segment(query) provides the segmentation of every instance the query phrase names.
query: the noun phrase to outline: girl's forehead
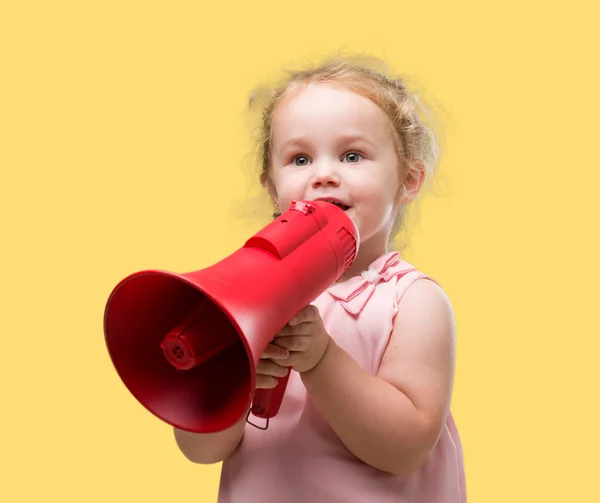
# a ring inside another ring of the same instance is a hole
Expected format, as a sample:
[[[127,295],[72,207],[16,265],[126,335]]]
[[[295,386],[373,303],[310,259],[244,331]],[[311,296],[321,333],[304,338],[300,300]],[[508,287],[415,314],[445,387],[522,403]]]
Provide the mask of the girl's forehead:
[[[288,142],[290,138],[330,136],[334,134],[341,136],[361,135],[373,139],[378,139],[382,134],[388,136],[391,124],[385,112],[369,99],[340,86],[313,85],[299,90],[280,104],[272,118],[272,126],[273,140]]]
[[[342,85],[324,84],[310,84],[295,91],[289,96],[283,100],[276,111],[277,114],[298,115],[303,116],[308,112],[313,114],[321,112],[325,114],[339,114],[348,113],[357,110],[362,110],[374,112],[378,111],[383,112],[370,99],[360,94],[353,91]]]

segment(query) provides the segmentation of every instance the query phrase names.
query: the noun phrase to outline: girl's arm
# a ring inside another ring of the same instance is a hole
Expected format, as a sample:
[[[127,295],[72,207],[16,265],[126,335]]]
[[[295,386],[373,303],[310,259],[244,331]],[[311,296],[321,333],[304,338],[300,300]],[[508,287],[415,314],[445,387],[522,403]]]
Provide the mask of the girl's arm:
[[[399,305],[390,340],[383,357],[378,375],[374,376],[365,371],[342,349],[330,338],[325,354],[319,364],[311,370],[301,374],[302,381],[315,404],[348,449],[362,461],[380,470],[402,476],[410,475],[424,463],[443,430],[451,399],[454,370],[455,348],[455,325],[452,307],[443,290],[434,281],[420,280],[407,289]]]
[[[244,419],[228,429],[220,432],[208,434],[197,434],[174,428],[174,433],[177,445],[186,458],[194,463],[205,464],[214,464],[225,460],[231,456],[236,450],[242,439],[246,420],[244,415]]]

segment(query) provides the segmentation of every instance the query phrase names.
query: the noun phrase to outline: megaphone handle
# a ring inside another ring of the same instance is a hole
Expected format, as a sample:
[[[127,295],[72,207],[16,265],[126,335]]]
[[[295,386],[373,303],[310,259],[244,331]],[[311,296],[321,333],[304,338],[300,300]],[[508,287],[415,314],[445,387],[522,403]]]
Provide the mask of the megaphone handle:
[[[263,428],[251,422],[247,419],[248,422],[259,429],[267,429],[268,425],[269,419],[277,415],[281,406],[287,385],[292,369],[290,368],[285,376],[278,379],[278,383],[275,388],[267,389],[257,389],[253,401],[252,406],[248,415],[249,418],[250,413],[255,416],[267,420],[266,426]]]

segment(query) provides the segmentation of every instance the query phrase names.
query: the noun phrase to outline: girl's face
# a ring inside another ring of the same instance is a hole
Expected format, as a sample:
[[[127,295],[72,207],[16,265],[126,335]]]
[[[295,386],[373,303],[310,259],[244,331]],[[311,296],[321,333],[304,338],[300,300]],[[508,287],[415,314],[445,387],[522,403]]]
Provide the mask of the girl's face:
[[[396,199],[400,182],[398,160],[390,121],[384,112],[371,101],[340,86],[310,85],[283,104],[274,114],[272,126],[271,178],[273,183],[272,194],[281,211],[287,210],[293,200],[333,199],[341,203],[358,228],[362,244],[370,240],[374,245],[386,247],[389,234],[395,217]]]

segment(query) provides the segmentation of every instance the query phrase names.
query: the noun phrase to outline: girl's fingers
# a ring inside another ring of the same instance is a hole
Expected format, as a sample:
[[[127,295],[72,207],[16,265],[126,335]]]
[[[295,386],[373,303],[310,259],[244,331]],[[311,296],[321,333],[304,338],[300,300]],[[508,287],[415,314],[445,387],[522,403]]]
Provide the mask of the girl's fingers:
[[[265,350],[261,356],[261,359],[286,359],[289,355],[289,351],[285,348],[284,348],[272,343],[270,343]]]
[[[256,382],[255,389],[272,389],[276,387],[279,381],[275,378],[270,376],[256,375]]]
[[[310,344],[310,337],[304,336],[284,336],[277,339],[277,344],[286,349],[290,351],[296,352],[300,351],[305,351],[309,348]]]
[[[320,316],[320,313],[318,309],[315,305],[310,304],[303,309],[292,318],[288,324],[292,326],[308,322],[312,322],[318,320]]]
[[[293,336],[306,336],[312,334],[314,330],[314,322],[306,322],[296,325],[292,325],[288,324],[284,326],[276,336],[277,341],[279,337]]]
[[[260,359],[257,365],[256,374],[256,383],[255,387],[258,389],[271,389],[276,387],[278,383],[278,377],[284,377],[290,371],[285,367],[283,367],[270,360],[266,360]]]
[[[262,375],[266,376],[279,377],[283,377],[288,374],[288,369],[270,360],[259,360],[256,369],[256,373]]]

